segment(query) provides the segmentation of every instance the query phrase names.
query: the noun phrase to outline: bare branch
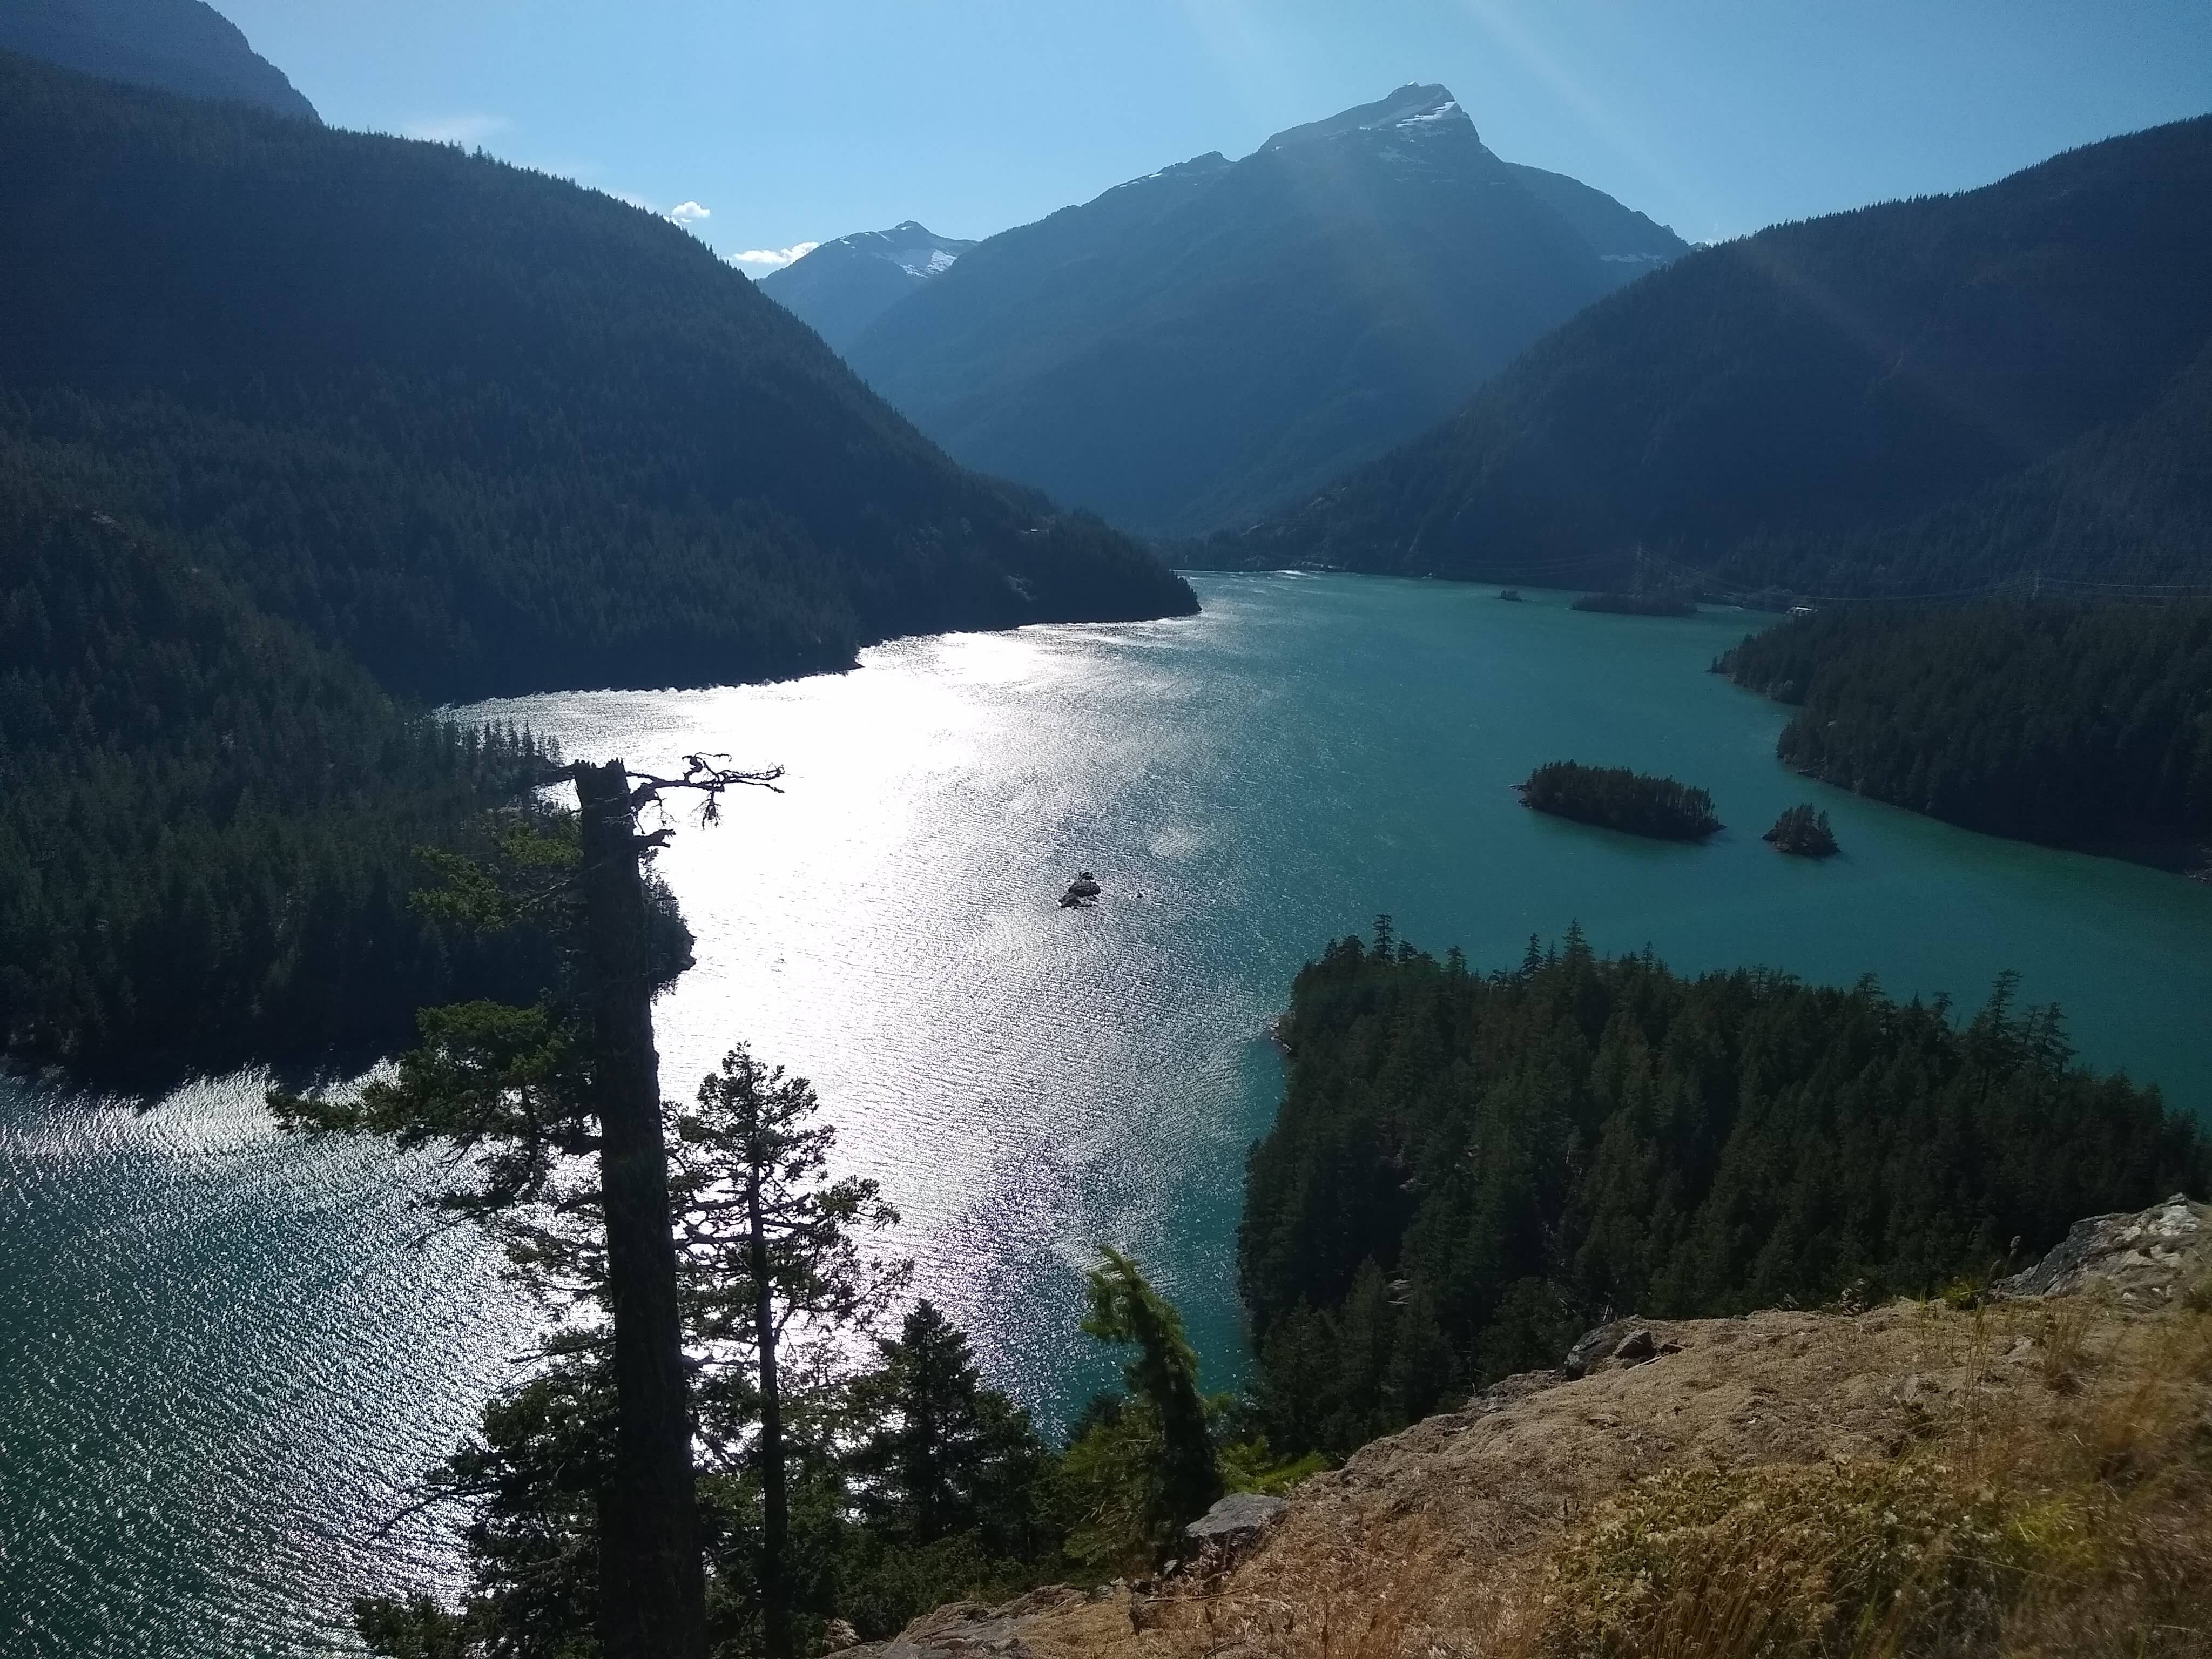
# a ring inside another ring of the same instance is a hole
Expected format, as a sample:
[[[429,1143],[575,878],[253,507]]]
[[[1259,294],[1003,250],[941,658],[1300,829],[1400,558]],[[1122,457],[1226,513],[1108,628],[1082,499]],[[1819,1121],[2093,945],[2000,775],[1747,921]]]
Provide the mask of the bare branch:
[[[634,783],[630,797],[633,811],[660,799],[665,791],[691,790],[702,795],[697,821],[703,826],[719,822],[720,794],[732,787],[759,787],[780,793],[779,781],[786,772],[781,765],[758,770],[745,770],[730,766],[727,755],[686,754],[685,770],[675,779],[632,770],[626,775]],[[642,839],[649,845],[663,844],[665,831]]]

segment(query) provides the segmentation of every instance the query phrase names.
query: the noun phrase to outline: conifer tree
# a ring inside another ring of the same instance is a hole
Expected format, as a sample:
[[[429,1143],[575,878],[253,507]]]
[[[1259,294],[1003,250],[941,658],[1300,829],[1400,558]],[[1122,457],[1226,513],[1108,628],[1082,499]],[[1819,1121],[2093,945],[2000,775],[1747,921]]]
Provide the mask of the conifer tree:
[[[1105,1247],[1103,1263],[1091,1272],[1088,1281],[1089,1309],[1082,1328],[1103,1342],[1134,1345],[1137,1352],[1123,1368],[1129,1393],[1156,1414],[1160,1433],[1155,1514],[1149,1517],[1164,1540],[1177,1528],[1201,1515],[1221,1494],[1221,1483],[1198,1380],[1198,1362],[1176,1310],[1151,1285],[1133,1261],[1113,1247]]]
[[[564,1158],[597,1156],[599,1271],[609,1326],[615,1431],[599,1503],[599,1643],[605,1659],[703,1659],[706,1649],[704,1588],[691,1445],[693,1426],[651,1010],[657,985],[651,890],[641,860],[671,832],[640,832],[638,813],[673,791],[699,792],[709,822],[724,791],[744,784],[773,787],[781,770],[745,774],[694,755],[677,779],[630,772],[619,760],[567,769],[580,799],[575,841],[510,836],[506,881],[462,860],[445,860],[447,884],[438,902],[485,926],[506,923],[532,909],[560,915],[574,943],[578,981],[567,996],[528,1010],[480,1002],[424,1013],[422,1045],[401,1059],[394,1079],[371,1085],[355,1099],[313,1099],[273,1091],[270,1105],[290,1127],[386,1133],[409,1145],[442,1138],[483,1156],[479,1184],[447,1194],[447,1206],[489,1219],[553,1194]]]
[[[926,1546],[953,1534],[981,1528],[997,1554],[1017,1553],[1033,1548],[1027,1492],[1044,1459],[1044,1449],[1025,1413],[983,1382],[964,1334],[926,1298],[908,1313],[899,1338],[879,1343],[884,1368],[863,1387],[861,1407],[877,1423],[853,1459],[853,1469],[866,1481],[861,1506],[899,1540]]]
[[[786,1337],[795,1322],[819,1339],[865,1322],[905,1280],[904,1263],[873,1263],[860,1253],[856,1234],[894,1224],[898,1218],[872,1179],[830,1179],[826,1167],[835,1127],[812,1121],[818,1103],[808,1080],[764,1066],[739,1046],[699,1086],[696,1111],[678,1118],[677,1159],[681,1247],[696,1265],[697,1338],[710,1349],[726,1345],[739,1349],[757,1410],[757,1443],[750,1459],[763,1496],[758,1581],[764,1650],[770,1659],[792,1659],[795,1652],[790,1557],[791,1521],[785,1420]]]

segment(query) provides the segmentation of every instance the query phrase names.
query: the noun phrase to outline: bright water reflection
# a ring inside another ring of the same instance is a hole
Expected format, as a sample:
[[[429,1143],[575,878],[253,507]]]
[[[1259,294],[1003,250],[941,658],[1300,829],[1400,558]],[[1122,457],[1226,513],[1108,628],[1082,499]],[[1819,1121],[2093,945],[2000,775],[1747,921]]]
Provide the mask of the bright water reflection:
[[[1517,961],[1527,936],[1582,921],[1601,950],[1642,948],[1692,969],[1760,961],[1837,983],[1873,970],[1893,990],[1981,998],[2001,968],[2019,969],[2026,998],[2063,1001],[2087,1055],[2162,1081],[2201,1110],[2212,1092],[2199,1022],[2212,1000],[2212,892],[2153,872],[1972,836],[1796,780],[1771,758],[1784,711],[1701,671],[1758,618],[1645,619],[1574,614],[1558,594],[1502,605],[1488,589],[1344,577],[1203,577],[1195,621],[910,640],[870,651],[860,672],[766,688],[530,698],[483,708],[557,735],[571,751],[659,768],[702,748],[790,768],[787,795],[735,799],[720,828],[681,828],[664,866],[700,936],[699,963],[661,1009],[665,1086],[687,1091],[733,1037],[815,1079],[854,1167],[879,1176],[904,1213],[922,1285],[973,1331],[995,1377],[1058,1421],[1108,1376],[1076,1329],[1080,1268],[1100,1241],[1130,1248],[1183,1304],[1217,1385],[1234,1381],[1241,1360],[1232,1249],[1245,1147],[1267,1126],[1279,1079],[1266,1029],[1300,962],[1382,909],[1434,950],[1458,942],[1481,967]],[[1538,762],[1565,756],[1669,772],[1710,787],[1731,829],[1704,848],[1639,842],[1528,814],[1509,788]],[[1847,851],[1826,865],[1776,855],[1758,837],[1784,805],[1817,793]],[[1054,896],[1079,866],[1096,869],[1108,890],[1097,910],[1060,910]]]
[[[1656,949],[1691,969],[1761,961],[1834,983],[1874,970],[1891,989],[1979,998],[2000,968],[2019,969],[2026,997],[2063,1001],[2085,1056],[2157,1080],[2199,1112],[2212,1100],[2212,890],[2126,866],[1977,837],[1800,781],[1771,757],[1784,712],[1701,671],[1750,619],[1656,620],[1572,614],[1557,595],[1501,605],[1488,590],[1346,578],[1206,577],[1197,620],[902,641],[872,651],[855,674],[702,693],[562,695],[485,707],[559,735],[571,752],[661,767],[702,748],[790,766],[787,794],[735,798],[718,829],[682,827],[664,865],[699,936],[699,965],[660,1006],[665,1086],[686,1093],[733,1038],[816,1079],[852,1168],[879,1176],[902,1209],[923,1287],[968,1324],[994,1376],[1057,1422],[1109,1374],[1075,1331],[1081,1267],[1102,1240],[1130,1247],[1185,1307],[1216,1386],[1239,1368],[1232,1242],[1245,1146],[1267,1127],[1279,1080],[1266,1026],[1300,962],[1383,909],[1416,941],[1498,966],[1578,918],[1601,950]],[[0,1109],[0,1650],[32,1655],[290,1652],[356,1589],[404,1577],[360,1542],[391,1494],[463,1426],[519,1343],[481,1246],[458,1236],[416,1253],[405,1194],[422,1172],[371,1150],[279,1147],[241,1085],[190,1094],[144,1119],[18,1089]],[[1640,842],[1527,814],[1508,787],[1540,761],[1565,757],[1663,770],[1710,787],[1731,829],[1703,848]],[[1783,806],[1811,795],[1828,809],[1846,854],[1823,865],[1777,856],[1757,839]],[[1059,889],[1085,866],[1107,886],[1097,910],[1058,909]]]
[[[450,1583],[453,1554],[444,1526],[427,1521],[373,1536],[405,1505],[408,1484],[472,1424],[477,1401],[509,1376],[529,1327],[479,1237],[452,1232],[425,1241],[426,1218],[412,1200],[432,1176],[431,1161],[363,1144],[301,1145],[281,1138],[261,1103],[266,1077],[251,1074],[182,1089],[149,1109],[0,1080],[0,1651],[15,1659],[121,1659],[155,1654],[252,1656],[327,1651],[340,1640],[348,1595],[369,1584]]]

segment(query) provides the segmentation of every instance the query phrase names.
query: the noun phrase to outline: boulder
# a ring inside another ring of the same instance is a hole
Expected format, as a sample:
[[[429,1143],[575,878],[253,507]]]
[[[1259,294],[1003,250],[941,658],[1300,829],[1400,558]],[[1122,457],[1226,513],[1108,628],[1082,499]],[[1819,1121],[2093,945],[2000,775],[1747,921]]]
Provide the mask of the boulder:
[[[1242,1492],[1228,1495],[1213,1504],[1204,1516],[1185,1526],[1185,1536],[1200,1545],[1240,1550],[1255,1541],[1285,1515],[1290,1506],[1285,1498]]]
[[[1588,1330],[1570,1346],[1560,1368],[1570,1379],[1580,1379],[1594,1366],[1612,1355],[1629,1331],[1636,1328],[1631,1320],[1615,1320]]]
[[[1657,1342],[1652,1332],[1648,1329],[1638,1329],[1625,1336],[1614,1348],[1611,1357],[1626,1364],[1635,1364],[1654,1358],[1657,1351]]]
[[[2032,1268],[1999,1281],[1994,1288],[2000,1295],[2014,1297],[2069,1294],[2092,1286],[2110,1286],[2124,1304],[2161,1304],[2212,1273],[2212,1208],[2179,1194],[2142,1212],[2094,1217],[2076,1223],[2065,1238]]]

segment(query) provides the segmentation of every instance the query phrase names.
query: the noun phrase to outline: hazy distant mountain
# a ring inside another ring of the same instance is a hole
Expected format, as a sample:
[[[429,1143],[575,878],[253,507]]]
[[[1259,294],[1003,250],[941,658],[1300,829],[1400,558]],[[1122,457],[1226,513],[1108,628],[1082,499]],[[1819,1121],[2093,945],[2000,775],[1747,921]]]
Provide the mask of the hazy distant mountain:
[[[1698,252],[1570,321],[1497,377],[1446,424],[1350,475],[1281,519],[1212,543],[1204,562],[1256,566],[1313,562],[1362,569],[1599,586],[1661,559],[1738,591],[1772,586],[1811,595],[1942,591],[2020,574],[2142,583],[2212,581],[2212,117],[2082,147],[1982,189],[1825,216]]]
[[[813,328],[834,349],[842,351],[885,311],[927,282],[947,270],[975,242],[941,236],[909,220],[884,231],[856,233],[818,246],[794,263],[763,278],[758,286]]]
[[[1041,488],[1132,527],[1184,533],[1247,520],[1436,422],[1524,346],[1585,305],[1685,250],[1672,233],[1575,180],[1502,161],[1483,145],[1468,115],[1442,86],[1407,86],[1383,100],[1279,134],[1238,162],[1212,153],[1121,185],[1084,204],[986,240],[888,309],[845,350],[869,383],[962,461]]]
[[[11,51],[97,76],[198,97],[234,99],[308,120],[319,120],[318,112],[281,70],[253,52],[242,32],[203,0],[0,0],[0,51]]]

